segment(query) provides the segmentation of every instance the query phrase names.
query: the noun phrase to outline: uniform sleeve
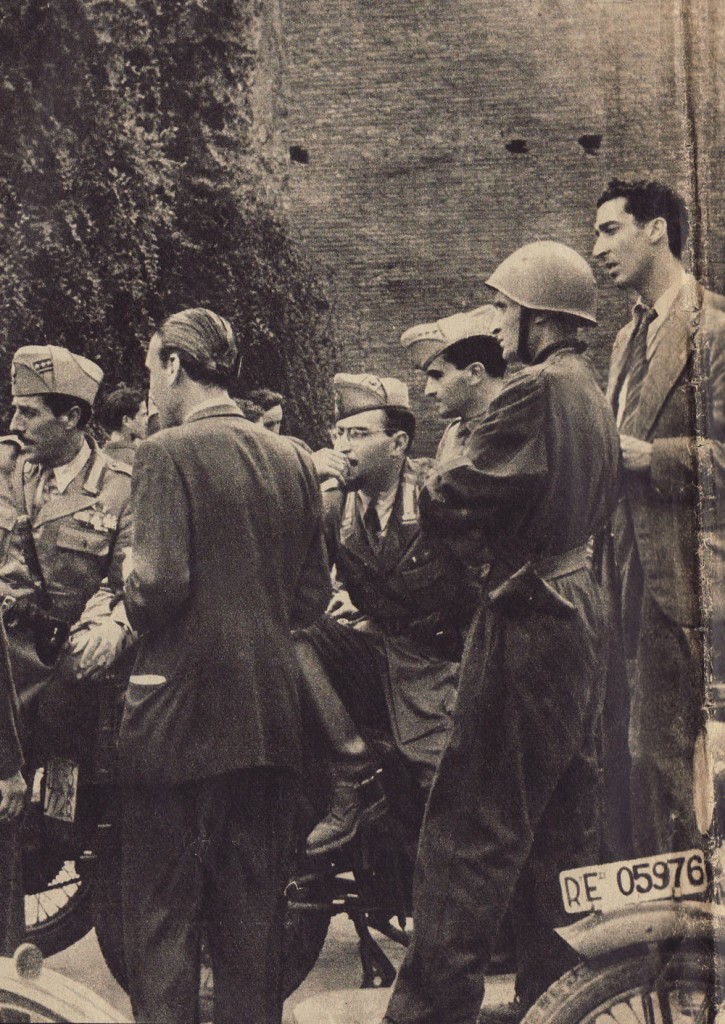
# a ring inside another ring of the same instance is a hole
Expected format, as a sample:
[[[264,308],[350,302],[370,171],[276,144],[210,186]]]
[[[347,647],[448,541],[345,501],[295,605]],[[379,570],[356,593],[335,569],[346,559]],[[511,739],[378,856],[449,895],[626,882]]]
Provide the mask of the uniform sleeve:
[[[503,390],[485,418],[471,436],[466,455],[451,460],[434,471],[425,484],[420,497],[421,522],[426,532],[443,536],[476,528],[485,536],[495,528],[495,522],[511,510],[518,513],[536,500],[548,471],[546,428],[546,383],[540,374],[523,371],[515,376]]]
[[[124,587],[124,601],[131,626],[139,633],[144,633],[173,618],[188,597],[190,585],[190,533],[188,500],[177,468],[169,454],[157,443],[143,443],[137,451],[132,481],[131,510],[133,519],[132,568]]]

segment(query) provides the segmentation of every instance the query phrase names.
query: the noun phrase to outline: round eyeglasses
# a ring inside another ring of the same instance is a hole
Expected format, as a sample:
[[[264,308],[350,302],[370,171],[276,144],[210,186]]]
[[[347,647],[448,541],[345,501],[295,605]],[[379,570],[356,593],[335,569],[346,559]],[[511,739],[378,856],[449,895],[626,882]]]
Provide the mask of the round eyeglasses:
[[[329,434],[333,442],[347,437],[350,442],[362,440],[377,434],[386,434],[390,436],[394,432],[389,429],[383,429],[371,430],[365,427],[357,426],[343,427],[345,426],[336,426],[330,429]]]

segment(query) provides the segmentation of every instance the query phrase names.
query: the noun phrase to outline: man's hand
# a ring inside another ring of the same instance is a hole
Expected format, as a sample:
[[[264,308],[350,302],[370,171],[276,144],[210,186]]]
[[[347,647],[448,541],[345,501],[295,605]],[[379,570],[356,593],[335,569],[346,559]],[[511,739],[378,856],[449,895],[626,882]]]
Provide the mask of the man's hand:
[[[620,435],[620,443],[625,469],[635,472],[648,472],[651,466],[652,456],[652,444],[629,435]]]
[[[336,620],[354,618],[359,614],[358,610],[351,601],[347,591],[341,590],[333,594],[327,609],[327,613],[332,618]]]
[[[128,639],[128,632],[121,623],[108,618],[101,622],[82,627],[72,632],[68,642],[73,656],[75,674],[78,679],[94,676],[108,669],[121,653]]]
[[[349,472],[349,464],[346,456],[332,449],[322,449],[312,453],[311,457],[319,480],[323,482],[329,479],[336,479],[341,486],[345,486]]]
[[[0,780],[0,822],[10,821],[19,816],[24,807],[27,787],[23,774],[19,771],[7,779]]]

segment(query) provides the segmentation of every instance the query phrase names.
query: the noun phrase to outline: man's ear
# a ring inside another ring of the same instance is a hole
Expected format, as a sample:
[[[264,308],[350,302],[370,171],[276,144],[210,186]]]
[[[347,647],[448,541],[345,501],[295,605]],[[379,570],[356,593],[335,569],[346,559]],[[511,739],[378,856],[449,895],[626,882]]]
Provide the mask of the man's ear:
[[[470,364],[466,369],[471,383],[477,385],[487,376],[485,368],[481,362],[476,361]]]
[[[78,425],[82,414],[79,406],[74,405],[58,416],[58,419],[64,421],[68,430],[73,430],[80,429]]]
[[[656,217],[648,223],[647,228],[650,241],[656,244],[660,243],[663,239],[667,243],[667,220],[663,217]]]
[[[172,351],[169,355],[168,359],[163,369],[167,376],[167,379],[170,385],[177,383],[183,370],[178,352]]]
[[[405,454],[410,446],[410,441],[409,436],[404,430],[399,430],[393,435],[394,451],[396,454],[401,453]]]

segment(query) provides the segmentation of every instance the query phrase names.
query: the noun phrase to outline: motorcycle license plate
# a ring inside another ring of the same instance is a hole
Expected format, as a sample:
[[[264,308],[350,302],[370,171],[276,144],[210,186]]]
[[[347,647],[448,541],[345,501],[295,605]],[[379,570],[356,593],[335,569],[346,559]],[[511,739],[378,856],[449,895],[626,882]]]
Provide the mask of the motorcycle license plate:
[[[568,914],[596,911],[608,911],[643,902],[689,896],[705,892],[708,885],[706,865],[702,851],[690,850],[683,852],[667,854],[563,871],[559,875],[564,907]]]
[[[53,758],[48,761],[45,772],[45,789],[44,812],[46,816],[57,820],[71,823],[75,820],[78,779],[78,766],[75,762],[58,758]]]

